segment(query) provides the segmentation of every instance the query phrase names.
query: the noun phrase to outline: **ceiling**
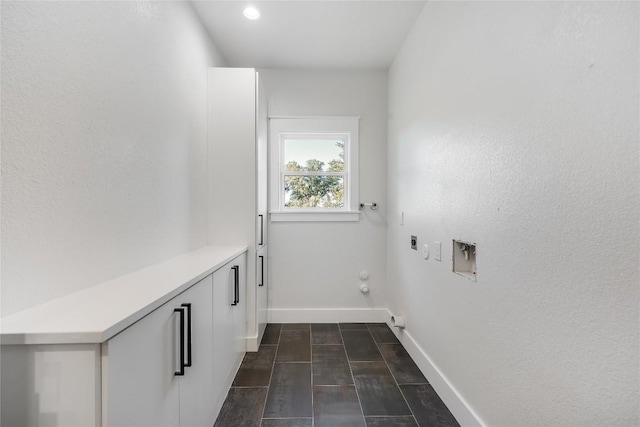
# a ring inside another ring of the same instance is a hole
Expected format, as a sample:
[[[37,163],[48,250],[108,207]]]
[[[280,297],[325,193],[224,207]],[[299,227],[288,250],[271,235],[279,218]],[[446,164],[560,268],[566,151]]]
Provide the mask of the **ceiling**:
[[[371,0],[367,1],[335,0],[311,1],[306,0],[290,1],[191,1],[217,46],[231,67],[277,68],[292,68],[385,69],[389,67],[424,5],[425,0],[413,1],[400,0],[388,1]],[[254,22],[243,17],[243,8],[251,4],[261,11],[261,18]]]

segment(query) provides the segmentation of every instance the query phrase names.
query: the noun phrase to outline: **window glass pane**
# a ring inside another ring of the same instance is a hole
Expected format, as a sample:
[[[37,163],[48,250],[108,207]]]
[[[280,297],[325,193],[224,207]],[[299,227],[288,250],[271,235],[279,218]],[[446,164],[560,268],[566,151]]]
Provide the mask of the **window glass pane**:
[[[284,159],[285,171],[329,171],[340,172],[344,171],[344,142],[338,138],[334,139],[328,139],[285,139],[284,144]]]
[[[290,208],[344,208],[344,177],[328,175],[330,176],[284,176],[284,183],[285,207]]]

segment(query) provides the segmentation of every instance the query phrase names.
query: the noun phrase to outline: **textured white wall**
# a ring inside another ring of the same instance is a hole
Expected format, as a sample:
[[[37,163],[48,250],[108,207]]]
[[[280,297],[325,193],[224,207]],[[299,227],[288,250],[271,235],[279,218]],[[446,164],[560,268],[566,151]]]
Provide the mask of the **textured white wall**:
[[[457,390],[489,426],[638,425],[639,214],[639,30],[639,4],[635,2],[428,2],[389,72],[389,210],[388,255],[389,283],[394,286],[392,311],[405,316],[407,328]],[[477,242],[477,283],[451,273],[451,240],[455,238]],[[408,247],[410,234],[417,234],[421,242],[442,241],[442,262],[426,261]],[[399,226],[400,212],[405,211],[405,226]]]
[[[2,2],[1,46],[2,78],[2,185],[2,311],[5,315],[92,285],[206,244],[206,105],[207,67],[223,63],[188,2]]]
[[[365,210],[359,222],[343,223],[271,223],[269,240],[271,279],[270,308],[281,309],[326,308],[362,308],[387,307],[387,300],[385,291],[386,271],[385,251],[386,245],[386,199],[387,75],[386,71],[259,70],[269,96],[269,116],[360,116],[359,163],[359,196],[361,201],[376,201],[381,206],[377,211]],[[370,293],[365,297],[359,290],[359,272],[364,269],[370,272]]]

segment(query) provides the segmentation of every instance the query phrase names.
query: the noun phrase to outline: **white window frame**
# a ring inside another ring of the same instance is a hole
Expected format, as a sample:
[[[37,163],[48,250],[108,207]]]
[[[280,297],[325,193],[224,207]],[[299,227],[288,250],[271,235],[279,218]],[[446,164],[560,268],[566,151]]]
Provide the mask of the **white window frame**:
[[[358,183],[358,161],[359,117],[270,117],[269,125],[270,191],[270,215],[271,221],[359,221]],[[343,208],[284,208],[284,139],[297,136],[325,138],[331,136],[345,141],[344,152],[345,167],[344,174],[344,193],[345,199]]]

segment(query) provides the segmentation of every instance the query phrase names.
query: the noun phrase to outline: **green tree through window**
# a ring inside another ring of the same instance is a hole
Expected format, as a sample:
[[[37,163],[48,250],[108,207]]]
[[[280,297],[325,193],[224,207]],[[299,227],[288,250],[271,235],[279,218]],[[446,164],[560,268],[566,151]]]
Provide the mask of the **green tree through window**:
[[[284,207],[293,208],[343,208],[345,203],[344,190],[344,144],[341,140],[334,143],[340,150],[339,158],[330,160],[327,165],[322,161],[314,158],[307,160],[303,166],[294,160],[290,160],[285,166],[284,188],[287,198]]]

